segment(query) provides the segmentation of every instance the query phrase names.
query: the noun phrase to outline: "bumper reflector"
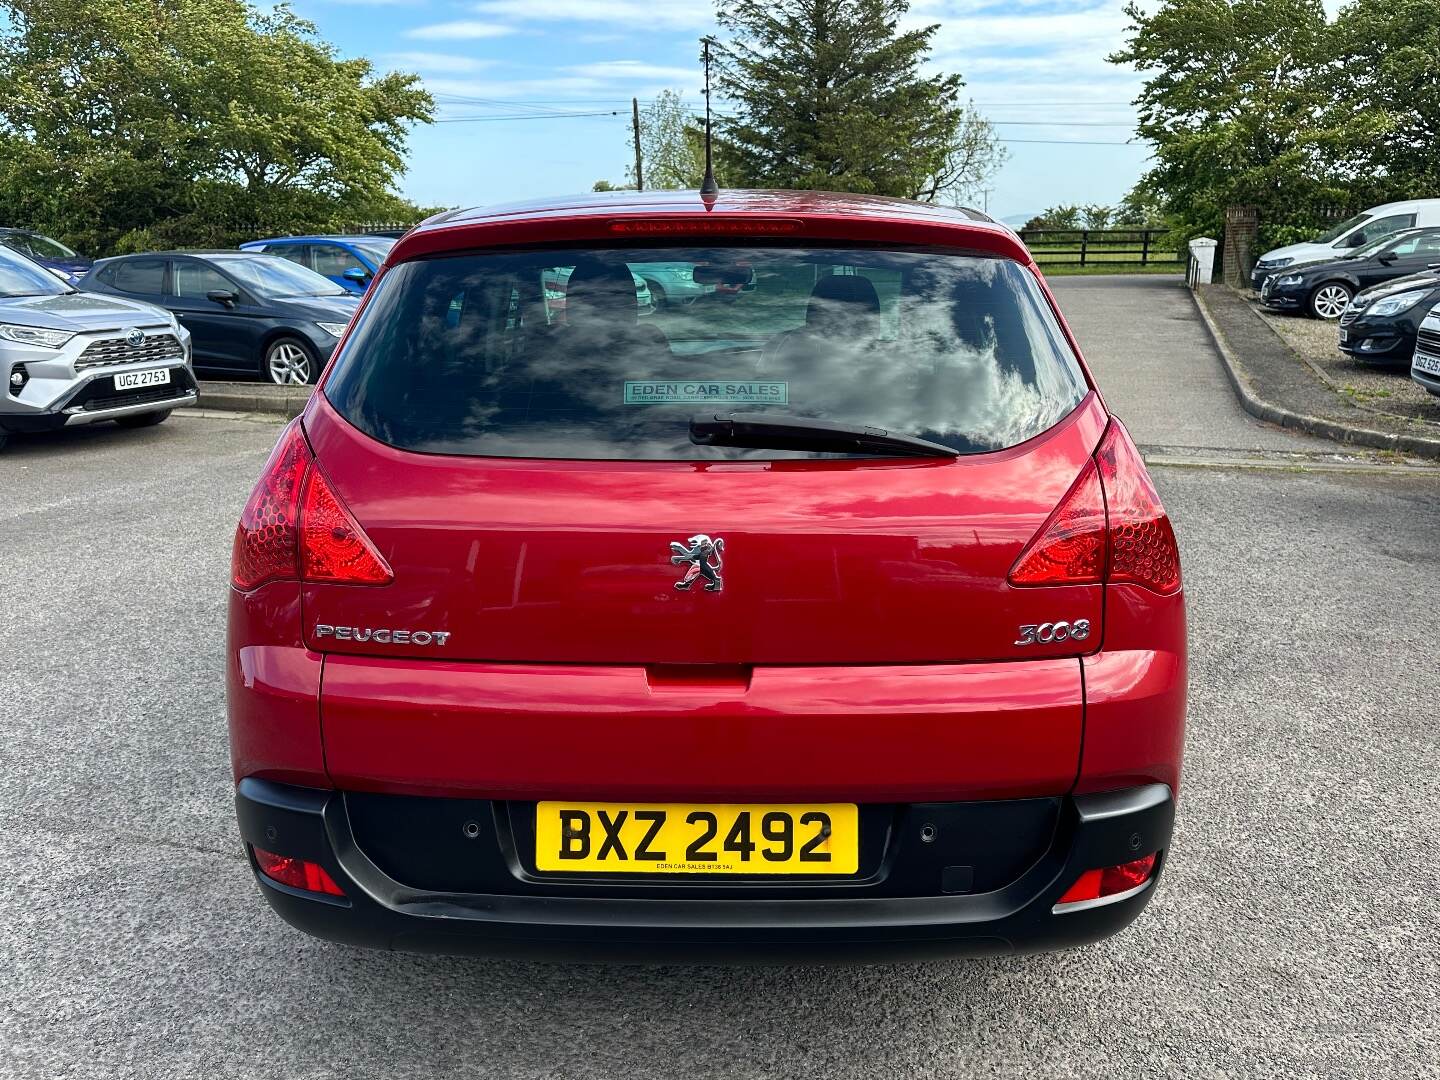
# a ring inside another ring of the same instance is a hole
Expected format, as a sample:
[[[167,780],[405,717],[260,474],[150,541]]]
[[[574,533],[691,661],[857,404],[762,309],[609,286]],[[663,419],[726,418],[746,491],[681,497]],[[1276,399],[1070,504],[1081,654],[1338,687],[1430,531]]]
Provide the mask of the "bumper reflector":
[[[1148,881],[1153,871],[1158,853],[1153,853],[1127,863],[1084,872],[1055,905],[1055,911],[1063,910],[1066,905],[1086,903],[1130,893]]]
[[[273,880],[294,888],[336,896],[344,896],[343,892],[323,867],[318,864],[297,858],[282,856],[257,848],[252,848],[258,865],[262,873]]]

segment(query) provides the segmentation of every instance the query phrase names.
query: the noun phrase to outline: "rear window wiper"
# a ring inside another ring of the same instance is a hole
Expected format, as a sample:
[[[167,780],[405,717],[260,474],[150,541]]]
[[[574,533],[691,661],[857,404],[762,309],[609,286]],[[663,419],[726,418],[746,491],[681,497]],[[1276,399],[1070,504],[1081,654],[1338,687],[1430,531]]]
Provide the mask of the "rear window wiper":
[[[845,453],[887,454],[922,457],[958,457],[961,451],[936,442],[875,427],[838,423],[803,417],[732,413],[727,415],[695,417],[689,423],[690,442],[698,445],[731,446],[764,449]]]

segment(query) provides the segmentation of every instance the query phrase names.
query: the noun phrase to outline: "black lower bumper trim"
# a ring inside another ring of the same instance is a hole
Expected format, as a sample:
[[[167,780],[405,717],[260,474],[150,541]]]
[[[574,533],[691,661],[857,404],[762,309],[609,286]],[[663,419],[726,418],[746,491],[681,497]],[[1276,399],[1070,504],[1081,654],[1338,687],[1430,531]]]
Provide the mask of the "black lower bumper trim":
[[[627,962],[889,960],[1057,949],[1095,941],[1125,928],[1148,903],[1156,882],[1122,902],[1056,914],[1051,908],[1084,870],[1126,862],[1145,854],[1169,847],[1174,805],[1169,788],[1155,785],[1065,799],[1060,827],[1044,856],[1004,887],[979,894],[785,899],[689,898],[679,886],[674,899],[634,898],[623,895],[527,895],[517,877],[516,893],[449,893],[415,889],[390,878],[356,846],[340,793],[245,779],[236,793],[241,834],[250,845],[322,864],[347,895],[342,902],[288,888],[256,873],[268,901],[287,922],[316,936],[350,944],[412,951]]]

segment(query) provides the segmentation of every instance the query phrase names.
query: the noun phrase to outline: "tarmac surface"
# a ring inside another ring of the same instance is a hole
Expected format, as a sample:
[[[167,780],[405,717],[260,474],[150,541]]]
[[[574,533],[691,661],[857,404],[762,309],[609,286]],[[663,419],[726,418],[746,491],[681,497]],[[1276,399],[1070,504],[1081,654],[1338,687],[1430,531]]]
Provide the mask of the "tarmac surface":
[[[1187,763],[1174,848],[1157,898],[1128,931],[1096,946],[1060,954],[902,966],[717,968],[566,966],[399,955],[330,946],[294,932],[272,916],[251,879],[234,828],[221,681],[226,578],[233,523],[280,424],[182,415],[148,432],[103,426],[14,440],[0,459],[0,821],[0,1077],[576,1077],[1440,1077],[1440,997],[1435,816],[1440,800],[1434,571],[1440,524],[1440,471],[1401,467],[1259,424],[1236,405],[1190,299],[1173,279],[1063,280],[1056,289],[1109,399],[1147,450],[1183,548],[1192,650]]]

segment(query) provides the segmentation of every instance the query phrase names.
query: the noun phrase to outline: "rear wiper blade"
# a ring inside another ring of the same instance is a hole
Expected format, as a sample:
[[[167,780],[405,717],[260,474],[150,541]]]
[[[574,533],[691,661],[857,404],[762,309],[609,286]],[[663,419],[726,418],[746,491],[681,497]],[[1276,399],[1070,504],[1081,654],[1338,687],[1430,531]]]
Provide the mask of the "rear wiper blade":
[[[829,422],[811,418],[754,413],[732,414],[692,418],[689,426],[690,440],[697,445],[730,446],[766,449],[844,453],[890,454],[921,457],[958,457],[961,451],[936,442],[875,427]]]

